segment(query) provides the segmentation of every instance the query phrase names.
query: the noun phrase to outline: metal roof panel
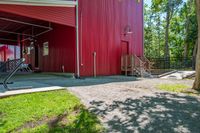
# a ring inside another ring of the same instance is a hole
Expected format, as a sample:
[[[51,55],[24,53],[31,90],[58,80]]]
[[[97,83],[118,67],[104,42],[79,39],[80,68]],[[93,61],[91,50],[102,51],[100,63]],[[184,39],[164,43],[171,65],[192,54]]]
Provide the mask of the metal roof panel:
[[[76,5],[76,1],[72,0],[1,0],[0,3],[1,4],[6,4],[19,5],[23,5],[38,6],[54,6],[69,7],[74,7]]]

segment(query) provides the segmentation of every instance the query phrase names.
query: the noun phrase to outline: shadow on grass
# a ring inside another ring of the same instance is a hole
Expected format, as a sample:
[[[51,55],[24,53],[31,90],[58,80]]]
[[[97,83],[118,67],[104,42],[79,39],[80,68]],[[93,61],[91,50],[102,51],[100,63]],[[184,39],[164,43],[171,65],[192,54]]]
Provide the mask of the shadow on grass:
[[[188,89],[183,91],[180,93],[184,93],[189,95],[200,96],[200,91],[198,90]]]
[[[4,126],[6,122],[7,121],[3,120],[3,114],[4,113],[0,112],[0,127]]]
[[[49,132],[52,133],[58,132],[69,133],[96,133],[103,132],[104,129],[102,127],[100,122],[96,116],[96,115],[89,113],[87,109],[81,108],[78,114],[78,115],[74,121],[67,124],[68,125],[63,125],[59,123],[59,121],[56,122],[58,123],[54,123],[53,127],[50,128]]]
[[[161,133],[186,132],[199,133],[200,129],[200,123],[199,125],[200,117],[200,100],[196,98],[188,96],[180,96],[175,94],[163,93],[156,93],[156,96],[144,96],[137,99],[133,99],[129,98],[124,101],[115,101],[110,105],[106,105],[104,101],[94,101],[90,103],[94,106],[90,110],[94,113],[100,116],[105,117],[105,115],[110,118],[107,122],[108,128],[108,132],[120,132],[124,133],[135,132],[145,133],[149,132],[156,133],[158,132]],[[108,115],[115,113],[112,117]],[[118,111],[118,113],[115,112]]]

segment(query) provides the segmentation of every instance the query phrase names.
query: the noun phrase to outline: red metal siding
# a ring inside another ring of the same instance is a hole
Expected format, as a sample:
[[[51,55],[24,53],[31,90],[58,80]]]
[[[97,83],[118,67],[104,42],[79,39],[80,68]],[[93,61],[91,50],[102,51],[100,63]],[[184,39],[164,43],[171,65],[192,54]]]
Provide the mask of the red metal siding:
[[[62,66],[63,64],[65,68],[65,72],[69,72],[74,73],[75,71],[75,28],[61,25],[55,24],[53,26],[53,31],[51,31],[37,38],[37,43],[39,46],[39,67],[42,71],[47,72],[62,72]],[[43,43],[45,42],[49,42],[49,55],[47,56],[43,56]],[[35,62],[34,55],[34,51],[32,51],[30,56],[26,56],[27,63],[31,63],[33,66],[34,68],[34,60]]]
[[[94,66],[93,57],[93,52],[97,52],[97,75],[111,75],[120,74],[120,62],[122,51],[121,41],[126,41],[130,45],[128,46],[130,54],[143,55],[143,1],[137,4],[136,0],[80,0],[80,11],[79,9],[80,17],[80,53],[81,61],[80,59],[81,69],[81,75],[86,76],[93,75]],[[124,29],[128,24],[133,32],[134,33],[124,36]]]
[[[56,23],[75,27],[75,8],[73,7],[49,7],[43,6],[45,7],[37,6],[31,6],[13,5],[0,5],[0,11],[11,13],[18,15],[42,20]]]

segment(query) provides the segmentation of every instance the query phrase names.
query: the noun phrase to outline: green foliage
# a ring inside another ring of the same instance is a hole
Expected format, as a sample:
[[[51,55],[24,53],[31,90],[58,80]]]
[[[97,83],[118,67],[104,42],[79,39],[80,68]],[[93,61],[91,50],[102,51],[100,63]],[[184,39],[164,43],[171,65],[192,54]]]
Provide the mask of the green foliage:
[[[165,42],[166,18],[166,14],[167,10],[170,10],[170,14],[171,18],[170,17],[169,38],[169,43],[170,57],[183,57],[184,55],[184,49],[186,44],[188,44],[188,57],[191,57],[195,43],[197,39],[197,24],[194,0],[189,0],[185,1],[179,0],[174,0],[170,1],[166,0],[152,0],[152,4],[151,6],[145,5],[145,17],[144,15],[145,23],[144,29],[145,33],[145,38],[144,42],[145,46],[145,53],[147,57],[156,58],[161,57],[159,58],[164,58]],[[167,9],[168,2],[170,2],[169,7],[171,8]]]
[[[155,87],[157,88],[157,89],[165,91],[173,92],[178,93],[182,93],[192,96],[200,96],[200,91],[198,91],[190,89],[191,87],[192,86],[188,86],[183,84],[161,84]]]
[[[183,92],[187,89],[191,87],[181,84],[161,84],[157,86],[158,89],[166,91],[175,92]]]

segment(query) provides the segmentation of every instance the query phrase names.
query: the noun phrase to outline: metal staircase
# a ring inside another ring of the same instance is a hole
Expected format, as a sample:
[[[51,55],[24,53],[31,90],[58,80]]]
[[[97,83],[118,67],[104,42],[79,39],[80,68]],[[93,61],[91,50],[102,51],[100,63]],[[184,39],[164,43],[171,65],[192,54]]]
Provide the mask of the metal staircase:
[[[124,55],[123,57],[122,55],[121,62],[121,71],[126,73],[124,74],[127,75],[133,75],[143,77],[152,77],[151,72],[152,63],[145,57],[139,57],[135,55]]]
[[[0,83],[2,85],[3,85],[6,90],[13,90],[7,86],[9,85],[7,84],[12,84],[12,82],[9,82],[9,81],[15,73],[19,70],[24,70],[24,69],[28,70],[30,69],[26,67],[28,66],[24,64],[25,60],[23,57],[22,59],[10,60],[9,60],[6,62],[2,64],[1,63],[0,70],[0,78],[2,78],[2,83]],[[21,87],[19,88],[20,90],[21,88]],[[17,89],[18,89],[18,88],[14,88]]]

